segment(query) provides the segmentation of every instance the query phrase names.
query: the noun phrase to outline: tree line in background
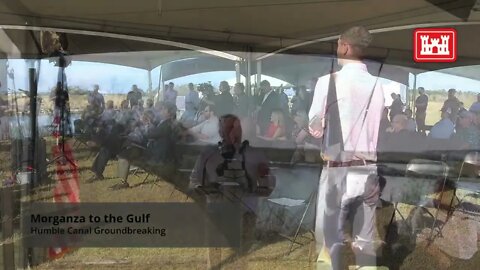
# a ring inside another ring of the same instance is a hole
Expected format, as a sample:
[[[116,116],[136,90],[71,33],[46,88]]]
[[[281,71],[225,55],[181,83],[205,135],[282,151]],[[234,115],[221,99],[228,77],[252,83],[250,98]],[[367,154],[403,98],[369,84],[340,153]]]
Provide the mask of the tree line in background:
[[[425,91],[428,96],[429,96],[429,100],[432,101],[443,102],[447,97],[447,95],[448,89],[439,89],[437,90],[427,90]],[[471,100],[472,104],[476,99],[477,93],[470,91],[464,91],[457,89],[457,91],[456,95],[461,101],[466,102],[467,100],[467,102]]]
[[[70,104],[72,110],[81,110],[85,108],[87,104],[87,96],[91,89],[86,89],[79,86],[70,86],[68,87],[71,100],[75,100]],[[429,101],[432,103],[442,103],[446,100],[448,89],[436,89],[434,90],[426,90],[426,93],[429,97]],[[477,92],[457,90],[456,96],[467,106],[469,106],[476,101]],[[126,93],[106,93],[105,96],[105,100],[113,100],[116,107],[119,106],[121,101],[126,98]],[[53,105],[50,99],[50,94],[55,89],[53,88],[48,92],[44,92],[39,94],[42,99],[44,107],[49,108]],[[180,85],[176,85],[175,88],[178,92],[178,96],[184,96],[189,92],[188,84],[184,84]],[[144,99],[150,98],[154,98],[158,90],[158,87],[149,91],[144,91]],[[24,102],[28,102],[28,99],[21,99],[19,106],[22,106]],[[104,91],[109,89],[100,89]],[[215,85],[212,86],[216,89]]]

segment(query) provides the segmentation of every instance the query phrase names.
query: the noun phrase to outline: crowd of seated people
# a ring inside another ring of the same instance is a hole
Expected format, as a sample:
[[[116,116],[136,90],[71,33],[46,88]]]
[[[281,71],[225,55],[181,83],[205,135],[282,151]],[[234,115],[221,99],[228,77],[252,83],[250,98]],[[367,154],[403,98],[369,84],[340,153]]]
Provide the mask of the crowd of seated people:
[[[129,162],[134,161],[140,161],[145,163],[154,162],[174,162],[172,155],[175,144],[180,140],[177,126],[176,117],[177,109],[175,105],[167,102],[161,102],[156,106],[142,112],[137,107],[129,108],[127,100],[124,100],[119,111],[108,112],[108,108],[98,117],[89,133],[91,141],[99,147],[99,151],[94,160],[91,169],[95,175],[88,181],[91,182],[103,179],[103,173],[109,160],[116,158],[124,159]],[[114,187],[128,187],[127,175],[122,175],[123,182]],[[129,167],[129,163],[120,166],[123,168]],[[154,108],[159,109],[157,114]]]
[[[104,102],[97,89],[78,124],[80,129],[89,134],[92,140],[100,149],[92,167],[95,174],[94,179],[102,179],[104,170],[108,160],[120,156],[127,160],[139,158],[124,149],[130,149],[132,145],[140,146],[145,151],[141,156],[151,161],[161,161],[166,159],[167,153],[174,153],[167,146],[179,142],[215,145],[220,141],[218,133],[219,119],[222,115],[233,114],[239,117],[244,128],[244,137],[248,139],[252,146],[275,148],[287,147],[300,153],[307,147],[318,149],[322,146],[322,140],[311,136],[308,129],[308,111],[311,104],[311,93],[304,87],[295,88],[295,94],[290,100],[281,89],[276,89],[266,79],[260,83],[253,96],[247,95],[243,83],[238,83],[231,87],[225,80],[219,84],[217,93],[211,84],[207,83],[196,86],[192,83],[188,85],[188,92],[185,99],[185,111],[180,119],[176,120],[177,109],[172,102],[177,92],[170,83],[164,101],[154,104],[153,99],[146,99],[145,106],[137,89],[134,86],[128,99],[123,101],[117,111],[112,100]],[[392,94],[393,101],[392,106],[385,108],[381,119],[379,134],[379,152],[399,152],[416,154],[435,149],[440,144],[435,140],[444,140],[440,143],[443,148],[469,150],[480,149],[480,111],[461,109],[460,104],[455,104],[454,91],[449,91],[449,98],[442,109],[442,119],[431,128],[430,132],[425,133],[418,130],[412,110],[405,108],[398,94]],[[124,178],[123,186],[128,186],[127,174]],[[478,105],[473,104],[472,109],[478,109]]]
[[[99,102],[101,94],[95,93],[95,97],[85,110],[80,120],[75,123],[83,133],[89,135],[90,145],[95,145],[99,149],[91,168],[94,174],[89,182],[105,178],[103,174],[108,161],[112,159],[118,159],[122,164],[119,171],[122,181],[116,187],[128,187],[128,171],[124,171],[134,162],[141,160],[144,164],[171,161],[174,153],[174,145],[179,142],[215,145],[220,141],[218,132],[219,116],[227,114],[238,114],[244,127],[245,135],[253,145],[270,147],[275,148],[279,143],[302,147],[311,138],[307,129],[308,119],[306,110],[309,106],[308,95],[304,88],[297,90],[295,105],[291,110],[290,100],[281,90],[275,89],[266,81],[262,82],[256,95],[250,96],[246,95],[244,85],[238,82],[233,88],[225,80],[219,84],[219,93],[216,94],[213,86],[209,84],[204,84],[196,88],[194,84],[189,85],[188,97],[185,101],[186,109],[179,121],[176,120],[177,108],[172,102],[177,91],[173,89],[173,84],[168,84],[168,93],[165,100],[154,104],[153,99],[146,99],[145,106],[139,89],[134,85],[126,99],[122,101],[117,110],[113,101]]]
[[[218,144],[218,120],[222,115],[233,114],[239,117],[247,130],[254,132],[247,136],[251,144],[256,146],[273,148],[287,146],[288,148],[303,147],[305,143],[312,140],[307,128],[308,122],[307,112],[311,104],[311,95],[304,86],[295,88],[295,96],[290,100],[282,87],[276,89],[265,80],[260,83],[253,96],[249,96],[245,91],[245,86],[241,83],[237,83],[232,87],[225,81],[220,82],[217,93],[212,85],[208,83],[197,85],[189,84],[189,90],[185,99],[185,111],[181,117],[180,122],[186,130],[185,135],[188,142],[204,144]]]
[[[441,110],[441,119],[431,127],[430,131],[426,134],[418,129],[412,115],[412,111],[408,108],[400,112],[391,112],[391,108],[385,108],[380,127],[379,138],[379,151],[384,159],[396,159],[391,155],[383,155],[386,153],[403,153],[410,154],[411,158],[417,158],[425,157],[432,153],[437,152],[442,153],[444,157],[461,160],[465,152],[480,150],[480,113],[474,110],[470,110],[462,109],[461,102],[456,98],[454,89],[450,89],[448,98],[445,102]],[[389,120],[387,115],[394,116]],[[438,155],[433,158],[441,158]],[[395,107],[394,110],[399,109]]]

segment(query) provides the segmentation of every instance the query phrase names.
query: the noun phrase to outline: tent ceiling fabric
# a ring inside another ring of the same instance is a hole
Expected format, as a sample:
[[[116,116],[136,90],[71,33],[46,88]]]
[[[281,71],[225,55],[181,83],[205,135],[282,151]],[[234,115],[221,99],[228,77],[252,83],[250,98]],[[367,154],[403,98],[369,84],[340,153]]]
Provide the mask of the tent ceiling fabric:
[[[375,31],[373,48],[369,54],[370,58],[390,65],[413,69],[417,72],[440,69],[479,63],[480,27],[480,12],[473,8],[476,0],[449,1],[445,0],[363,0],[239,0],[235,1],[217,0],[187,1],[147,0],[60,1],[56,0],[3,0],[0,4],[0,25],[4,25],[5,33],[18,48],[24,58],[40,57],[34,39],[38,31],[9,30],[7,26],[47,27],[97,32],[101,35],[68,34],[70,52],[76,57],[90,60],[98,56],[98,61],[108,61],[141,68],[151,69],[155,63],[163,63],[167,60],[185,59],[181,56],[169,58],[162,53],[178,49],[171,46],[138,41],[103,37],[100,33],[112,33],[186,43],[221,51],[234,51],[237,56],[244,57],[247,50],[261,55],[323,37],[326,41],[293,48],[283,53],[295,55],[331,55],[334,51],[335,36],[348,27],[355,25],[363,25]],[[455,26],[458,32],[458,62],[449,64],[419,64],[412,61],[412,30],[416,25]],[[288,81],[303,81],[313,73],[307,70],[318,67],[314,60],[307,60],[303,57],[290,63],[297,63],[298,72],[287,68],[284,64],[269,64],[278,61],[273,58],[264,62],[262,72],[279,74]],[[133,51],[161,51],[143,64],[134,60],[135,56],[120,55],[117,60],[108,55],[91,55],[102,53],[119,53]],[[391,27],[409,26],[411,28],[396,30]],[[5,54],[12,55],[1,46]],[[468,74],[478,79],[479,75]]]
[[[336,59],[331,57],[314,55],[298,55],[280,54],[268,58],[262,61],[261,71],[263,75],[267,75],[284,81],[294,85],[308,85],[311,79],[316,78],[329,73],[332,68],[332,60],[334,65],[333,68],[338,69],[336,65]],[[185,76],[200,73],[216,71],[235,71],[235,67],[234,62],[224,59],[212,57],[196,57],[198,58],[187,59],[168,63],[162,66],[163,79],[166,81]],[[396,81],[404,84],[408,84],[408,70],[394,66],[385,64],[381,66],[379,62],[368,61],[367,66],[371,74],[380,74],[381,77]],[[242,75],[246,76],[246,68],[244,64],[240,70]],[[256,65],[252,65],[252,74],[257,73]]]
[[[203,54],[195,51],[179,50],[173,51],[152,51],[130,52],[109,53],[95,54],[88,54],[72,55],[72,61],[83,61],[105,63],[127,66],[141,69],[150,70],[170,62],[202,56]]]
[[[469,11],[472,7],[472,0],[448,1],[442,2],[457,2],[448,6],[434,3],[443,1],[395,0],[317,0],[239,0],[235,1],[215,0],[190,1],[128,0],[78,1],[38,0],[5,0],[0,3],[1,25],[27,25],[109,32],[174,40],[209,41],[213,47],[217,44],[239,44],[268,49],[281,48],[291,43],[333,35],[352,25],[363,25],[371,29],[421,23],[450,22],[459,22],[464,20],[454,15],[457,10]]]

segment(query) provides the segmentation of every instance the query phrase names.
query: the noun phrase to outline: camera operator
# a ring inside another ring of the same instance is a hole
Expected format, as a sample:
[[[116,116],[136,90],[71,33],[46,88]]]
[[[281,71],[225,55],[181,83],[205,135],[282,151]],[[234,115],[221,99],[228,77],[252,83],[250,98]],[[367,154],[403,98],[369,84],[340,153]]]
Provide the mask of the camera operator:
[[[268,165],[268,161],[262,152],[249,146],[248,141],[242,142],[242,131],[240,119],[233,115],[228,114],[223,116],[219,119],[219,132],[222,140],[219,144],[219,147],[213,147],[205,150],[198,158],[190,178],[190,187],[206,195],[206,204],[207,212],[213,209],[214,203],[230,202],[235,203],[239,203],[242,208],[242,234],[240,252],[240,256],[248,251],[248,247],[247,242],[252,241],[256,218],[255,214],[258,197],[263,196],[267,196],[272,192],[275,185],[275,178],[270,175],[270,171]],[[221,249],[217,248],[209,248],[208,260],[209,268],[218,264],[219,260],[221,261]]]

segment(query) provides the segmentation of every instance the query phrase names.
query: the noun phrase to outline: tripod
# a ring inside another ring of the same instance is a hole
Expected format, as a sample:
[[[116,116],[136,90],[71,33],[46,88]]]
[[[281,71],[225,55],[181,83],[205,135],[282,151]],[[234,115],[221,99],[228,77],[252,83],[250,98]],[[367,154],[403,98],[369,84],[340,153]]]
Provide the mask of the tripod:
[[[58,51],[54,54],[57,54],[59,58],[56,64],[59,68],[58,74],[58,78],[55,97],[54,124],[58,125],[58,131],[59,132],[55,131],[56,145],[59,149],[60,154],[53,158],[49,163],[49,165],[59,160],[63,165],[66,162],[70,163],[72,166],[77,167],[76,163],[66,154],[65,143],[66,145],[65,133],[67,132],[66,128],[70,122],[69,105],[68,107],[69,100],[68,91],[66,88],[66,82],[65,69],[68,64],[67,60],[65,59],[66,53]],[[59,111],[60,115],[57,117],[55,114]]]

